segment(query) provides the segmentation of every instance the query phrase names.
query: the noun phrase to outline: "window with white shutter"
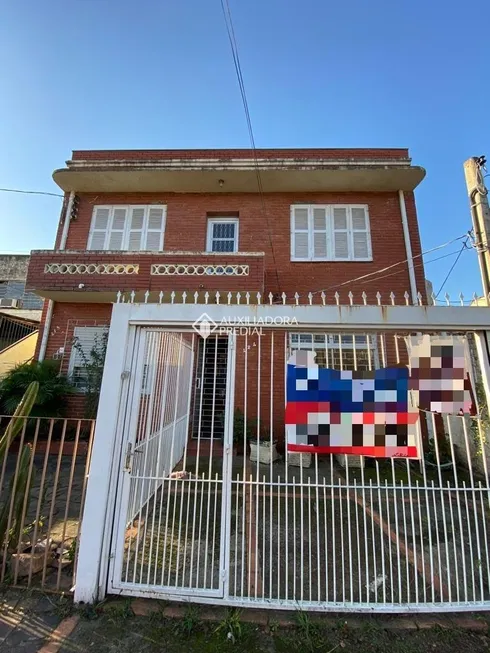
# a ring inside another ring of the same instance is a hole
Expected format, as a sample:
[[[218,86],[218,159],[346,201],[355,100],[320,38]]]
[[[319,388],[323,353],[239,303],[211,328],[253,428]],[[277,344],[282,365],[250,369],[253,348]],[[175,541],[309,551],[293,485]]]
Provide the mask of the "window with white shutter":
[[[125,206],[96,206],[94,209],[87,247],[90,250],[149,251],[161,251],[163,247],[166,212],[166,206],[159,205]]]
[[[92,220],[92,224],[89,236],[88,249],[91,250],[101,250],[105,249],[105,243],[109,225],[110,213],[110,208],[106,207],[95,207]]]
[[[364,205],[292,205],[291,210],[291,261],[372,261],[368,208]]]
[[[104,359],[108,332],[108,326],[86,326],[84,327],[75,327],[74,330],[72,346],[69,363],[68,374],[73,385],[80,390],[86,390],[90,383],[89,376],[91,372],[91,367],[99,361]]]
[[[307,208],[301,207],[292,207],[292,258],[296,260],[310,260],[310,247],[309,224],[309,212]]]

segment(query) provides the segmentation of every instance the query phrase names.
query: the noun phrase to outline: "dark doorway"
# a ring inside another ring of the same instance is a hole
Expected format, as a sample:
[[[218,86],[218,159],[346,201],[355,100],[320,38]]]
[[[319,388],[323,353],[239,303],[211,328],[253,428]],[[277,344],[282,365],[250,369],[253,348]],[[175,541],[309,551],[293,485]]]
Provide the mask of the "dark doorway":
[[[194,439],[200,437],[206,439],[222,439],[224,435],[224,422],[226,395],[227,362],[228,352],[228,338],[211,335],[205,339],[200,337],[198,344],[197,360],[195,369],[192,436]]]

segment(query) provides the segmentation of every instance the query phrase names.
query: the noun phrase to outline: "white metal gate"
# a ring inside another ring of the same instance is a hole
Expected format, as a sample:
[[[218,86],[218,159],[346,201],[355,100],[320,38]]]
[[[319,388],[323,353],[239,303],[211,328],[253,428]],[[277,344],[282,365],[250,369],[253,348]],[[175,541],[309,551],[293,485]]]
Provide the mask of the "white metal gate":
[[[264,327],[261,334],[230,334],[227,347],[217,346],[222,335],[212,334],[203,340],[188,328],[197,316],[199,306],[124,306],[116,307],[115,329],[126,321],[125,332],[118,344],[133,342],[128,353],[118,410],[113,395],[112,412],[119,412],[121,461],[116,476],[115,518],[111,544],[108,591],[141,596],[163,596],[230,605],[353,611],[412,611],[489,609],[490,601],[490,491],[488,470],[490,422],[487,405],[490,371],[482,325],[488,321],[478,309],[447,309],[452,321],[446,321],[443,307],[302,307],[260,306],[252,309],[255,315],[293,312],[300,317],[300,325],[283,329]],[[477,371],[478,418],[422,414],[418,429],[426,451],[421,461],[360,458],[319,454],[295,456],[284,451],[285,362],[291,349],[313,349],[321,366],[355,370],[404,365],[407,361],[404,336],[412,332],[442,332],[460,334],[476,342],[485,368]],[[226,397],[222,425],[216,417],[218,376],[224,371],[217,358],[226,351]],[[213,317],[226,312],[246,313],[248,306],[207,307]],[[107,354],[115,361],[118,355],[115,336]],[[260,449],[256,462],[251,460],[254,446]],[[164,322],[172,312],[181,319]],[[198,341],[202,349],[201,364],[197,357]]]
[[[197,373],[203,375],[198,385],[201,389],[200,405],[203,405],[204,367],[194,371],[194,356],[197,340],[196,333],[158,328],[142,328],[137,330],[132,358],[131,381],[123,437],[123,454],[121,466],[110,586],[112,590],[182,594],[191,593],[196,596],[223,596],[224,538],[226,522],[224,514],[223,470],[226,456],[213,461],[213,424],[203,423],[203,411],[199,411],[197,424],[193,427],[197,433],[197,448],[189,449],[190,416]],[[205,430],[211,453],[205,466],[200,450],[201,432]]]

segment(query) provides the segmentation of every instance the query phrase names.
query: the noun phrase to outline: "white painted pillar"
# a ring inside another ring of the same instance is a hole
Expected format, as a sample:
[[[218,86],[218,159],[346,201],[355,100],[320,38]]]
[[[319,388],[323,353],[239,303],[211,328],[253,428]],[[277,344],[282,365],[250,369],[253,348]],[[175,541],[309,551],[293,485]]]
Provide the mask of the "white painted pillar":
[[[120,438],[125,411],[120,409],[124,404],[125,391],[129,384],[129,379],[124,375],[128,345],[129,324],[125,309],[129,309],[131,305],[118,305],[113,314],[110,327],[93,447],[81,531],[74,598],[76,602],[91,603],[102,598],[105,594],[108,569],[110,532],[112,528],[114,500],[121,453]]]

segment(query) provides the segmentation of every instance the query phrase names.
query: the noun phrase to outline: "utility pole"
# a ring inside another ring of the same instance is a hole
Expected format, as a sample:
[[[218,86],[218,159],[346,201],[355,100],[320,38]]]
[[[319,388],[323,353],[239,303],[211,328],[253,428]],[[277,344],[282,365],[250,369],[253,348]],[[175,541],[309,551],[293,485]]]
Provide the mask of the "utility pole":
[[[486,160],[484,156],[472,157],[464,162],[464,169],[466,182],[470,203],[470,207],[478,255],[484,295],[486,299],[486,304],[490,307],[490,209],[488,199],[488,191],[485,185],[483,172],[485,169]]]

